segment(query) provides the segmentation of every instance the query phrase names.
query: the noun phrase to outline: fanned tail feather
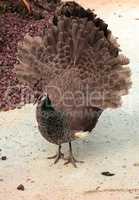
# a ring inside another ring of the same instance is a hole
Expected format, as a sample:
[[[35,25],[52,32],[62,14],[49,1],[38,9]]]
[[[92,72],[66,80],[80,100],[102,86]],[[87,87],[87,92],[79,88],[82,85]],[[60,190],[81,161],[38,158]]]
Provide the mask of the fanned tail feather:
[[[128,94],[128,91],[131,86],[130,73],[131,75],[130,68],[125,66],[129,63],[128,58],[118,52],[117,55],[111,53],[113,47],[105,35],[105,32],[96,26],[95,22],[86,20],[87,18],[72,18],[61,16],[58,19],[57,25],[52,24],[45,33],[42,38],[38,37],[33,38],[27,35],[22,43],[19,44],[18,49],[18,56],[19,64],[16,65],[15,70],[19,79],[28,83],[32,88],[36,82],[40,80],[42,81],[42,87],[47,89],[53,86],[60,89],[62,96],[67,90],[75,93],[80,90],[86,97],[88,92],[91,97],[91,102],[88,102],[88,106],[95,106],[104,109],[109,107],[111,108],[115,108],[121,105],[121,99],[122,95]],[[51,97],[54,102],[57,102],[57,97],[53,94],[52,90],[49,90]],[[78,100],[77,96],[74,100]]]

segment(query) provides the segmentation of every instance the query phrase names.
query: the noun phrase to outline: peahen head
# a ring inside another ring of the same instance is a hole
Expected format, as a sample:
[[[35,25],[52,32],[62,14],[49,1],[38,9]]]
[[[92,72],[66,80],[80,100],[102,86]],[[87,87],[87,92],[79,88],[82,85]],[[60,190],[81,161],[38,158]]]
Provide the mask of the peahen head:
[[[42,104],[42,110],[49,111],[54,111],[54,107],[53,109],[52,103],[48,95],[44,96],[41,100]]]

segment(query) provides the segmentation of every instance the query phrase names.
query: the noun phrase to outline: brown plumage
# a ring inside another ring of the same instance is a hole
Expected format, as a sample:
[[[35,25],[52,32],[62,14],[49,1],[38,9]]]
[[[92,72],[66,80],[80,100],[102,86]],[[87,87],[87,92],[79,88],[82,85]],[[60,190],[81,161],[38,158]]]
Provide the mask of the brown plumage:
[[[108,25],[101,19],[97,17],[97,16],[92,10],[83,8],[83,7],[76,2],[74,1],[70,1],[66,2],[62,2],[61,5],[57,8],[53,19],[53,22],[56,26],[58,22],[58,18],[59,16],[72,17],[85,18],[89,21],[93,21],[97,27],[99,27],[100,30],[104,31],[104,36],[105,34],[106,38],[109,33],[111,31],[107,29],[108,27]]]
[[[57,23],[53,22],[45,32],[43,38],[37,37],[32,38],[28,34],[25,38],[23,42],[19,43],[18,50],[18,56],[19,64],[15,65],[15,69],[18,79],[25,82],[32,88],[38,83],[42,85],[42,96],[46,91],[48,95],[44,98],[38,100],[37,112],[37,119],[40,132],[47,140],[60,146],[56,157],[56,163],[60,158],[64,158],[60,150],[62,143],[69,142],[70,151],[70,155],[67,163],[71,162],[76,166],[71,147],[71,141],[91,131],[95,126],[103,110],[110,108],[116,108],[120,106],[122,95],[127,95],[131,85],[130,76],[130,68],[123,65],[127,65],[129,61],[126,57],[119,53],[119,49],[112,40],[112,36],[110,32],[106,35],[106,29],[98,27],[93,19],[88,20],[88,17],[72,16],[65,17],[65,14],[60,16],[56,12],[57,18]],[[114,48],[117,48],[117,53],[112,53]]]
[[[79,18],[85,18],[89,21],[93,21],[93,22],[95,25],[99,30],[104,32],[104,36],[106,37],[110,44],[109,47],[109,52],[113,55],[117,56],[119,51],[119,44],[117,43],[117,39],[113,36],[111,32],[108,28],[108,24],[107,24],[95,14],[93,10],[83,8],[82,6],[77,3],[73,1],[70,1],[66,2],[62,2],[60,6],[57,8],[53,19],[53,22],[56,26],[58,21],[58,16],[74,17],[74,18],[78,17]]]

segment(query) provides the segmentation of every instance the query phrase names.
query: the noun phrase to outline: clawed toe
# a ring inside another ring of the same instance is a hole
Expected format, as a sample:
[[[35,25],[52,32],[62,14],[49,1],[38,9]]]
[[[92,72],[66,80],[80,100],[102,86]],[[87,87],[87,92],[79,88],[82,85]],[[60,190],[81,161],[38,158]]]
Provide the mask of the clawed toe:
[[[79,161],[75,159],[73,155],[72,150],[71,142],[69,142],[69,151],[70,149],[68,158],[64,158],[64,155],[61,151],[61,145],[59,145],[58,151],[59,152],[55,155],[47,158],[50,159],[55,159],[54,164],[55,164],[61,159],[65,160],[67,161],[63,164],[66,165],[70,163],[76,168],[77,168],[76,162],[77,163],[84,163],[84,161]]]
[[[60,159],[64,159],[64,154],[63,153],[59,153],[53,156],[47,158],[50,159],[55,159],[54,164],[56,164]]]
[[[69,157],[64,159],[64,160],[68,160],[63,164],[66,165],[70,163],[76,168],[77,168],[76,162],[77,163],[84,163],[84,161],[80,161],[76,160],[73,156],[69,156]]]
[[[57,157],[57,153],[56,155],[48,157],[46,158],[49,159],[53,159]]]
[[[61,151],[61,145],[59,145],[58,153],[55,155],[47,158],[50,159],[55,159],[54,164],[56,164],[60,159],[64,159],[64,155]]]
[[[72,150],[71,142],[69,142],[69,157],[64,159],[64,160],[68,160],[63,164],[66,165],[70,163],[76,168],[77,168],[76,162],[77,163],[84,163],[84,161],[79,161],[75,159],[73,155]]]

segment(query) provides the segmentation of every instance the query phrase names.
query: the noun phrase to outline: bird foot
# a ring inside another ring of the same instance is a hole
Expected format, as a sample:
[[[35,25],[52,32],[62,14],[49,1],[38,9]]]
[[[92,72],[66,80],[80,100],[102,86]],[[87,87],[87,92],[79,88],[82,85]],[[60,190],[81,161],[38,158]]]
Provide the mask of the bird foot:
[[[62,152],[58,152],[57,154],[53,156],[47,157],[49,159],[55,159],[54,164],[56,164],[60,159],[64,159],[64,154]]]
[[[70,163],[76,168],[77,168],[76,162],[77,163],[84,163],[84,161],[79,161],[75,159],[73,155],[70,155],[68,158],[64,158],[64,160],[68,160],[63,164],[66,165]]]

